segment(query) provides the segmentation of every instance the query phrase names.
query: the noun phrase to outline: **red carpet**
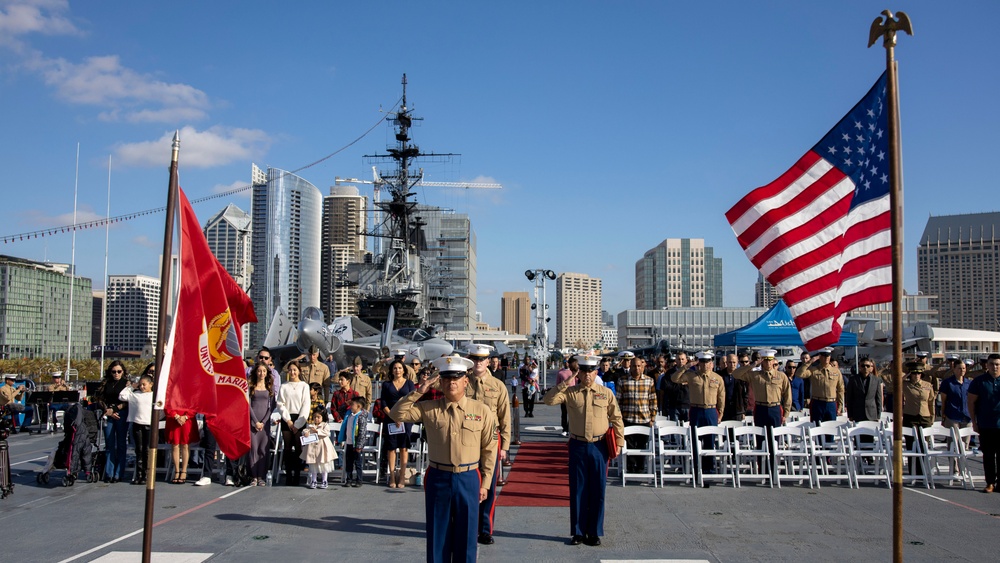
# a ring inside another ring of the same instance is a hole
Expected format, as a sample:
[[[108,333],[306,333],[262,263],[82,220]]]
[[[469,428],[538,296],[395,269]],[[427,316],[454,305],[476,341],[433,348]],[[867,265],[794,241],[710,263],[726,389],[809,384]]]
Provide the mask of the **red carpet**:
[[[496,502],[498,506],[551,507],[569,507],[568,454],[566,444],[561,442],[523,442],[520,447],[507,478],[507,483],[501,490]]]

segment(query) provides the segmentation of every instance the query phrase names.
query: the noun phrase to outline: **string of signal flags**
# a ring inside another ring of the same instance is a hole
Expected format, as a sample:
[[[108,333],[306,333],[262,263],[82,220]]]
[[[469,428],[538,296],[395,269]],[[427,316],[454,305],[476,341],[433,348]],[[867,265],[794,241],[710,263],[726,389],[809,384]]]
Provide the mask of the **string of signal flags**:
[[[129,221],[141,217],[165,212],[166,206],[156,208],[69,225],[54,227],[27,232],[0,236],[0,242],[8,244],[94,228]],[[329,159],[352,146],[367,136],[392,115],[396,108],[402,100],[401,96],[388,111],[382,111],[382,115],[379,120],[358,137],[343,146],[315,161],[290,171],[283,172],[282,176],[297,173],[317,165]],[[191,204],[195,204],[230,196],[250,190],[254,187],[248,184],[231,189],[215,194],[192,200]]]

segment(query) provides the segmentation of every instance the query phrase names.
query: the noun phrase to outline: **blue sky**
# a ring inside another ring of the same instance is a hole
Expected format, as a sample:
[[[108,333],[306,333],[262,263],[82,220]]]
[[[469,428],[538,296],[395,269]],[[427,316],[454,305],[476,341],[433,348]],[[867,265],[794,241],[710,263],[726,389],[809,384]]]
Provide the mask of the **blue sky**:
[[[424,120],[412,133],[421,149],[462,154],[449,163],[424,166],[430,181],[500,181],[502,192],[425,188],[417,200],[469,213],[478,237],[478,308],[490,324],[499,324],[499,299],[503,291],[532,291],[522,272],[536,267],[602,277],[604,308],[614,314],[634,306],[634,263],[664,238],[702,237],[724,261],[725,305],[752,306],[755,274],[722,214],[750,190],[773,180],[815,143],[861,98],[885,67],[882,47],[866,48],[869,26],[883,8],[869,2],[688,2],[284,2],[67,2],[59,0],[0,0],[0,162],[7,178],[0,214],[0,234],[9,235],[72,223],[76,143],[80,143],[79,222],[104,217],[111,159],[112,216],[159,207],[164,203],[171,134],[182,130],[181,183],[192,200],[248,183],[251,163],[291,170],[341,149],[371,127],[399,98],[401,74],[408,73],[410,104]],[[917,36],[899,38],[905,210],[905,288],[916,292],[915,248],[928,215],[997,211],[995,184],[982,167],[997,151],[997,43],[974,23],[1000,17],[1000,3],[899,1],[891,8],[909,13]],[[110,235],[110,274],[157,274],[164,219],[160,213],[114,225]],[[383,125],[353,146],[300,174],[326,193],[335,177],[370,177],[362,155],[383,151],[393,138]],[[0,254],[69,263],[72,239],[66,234],[0,245]],[[78,272],[103,287],[105,233],[102,228],[78,232],[76,258]],[[231,201],[249,212],[250,198],[240,195],[195,205],[202,222]]]

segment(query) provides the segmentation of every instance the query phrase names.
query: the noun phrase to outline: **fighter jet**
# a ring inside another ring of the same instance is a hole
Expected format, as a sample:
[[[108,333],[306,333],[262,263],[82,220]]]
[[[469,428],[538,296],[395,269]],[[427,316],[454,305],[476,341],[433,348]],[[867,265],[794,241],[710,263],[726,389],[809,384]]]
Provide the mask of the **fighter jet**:
[[[436,337],[426,329],[409,327],[393,330],[394,315],[392,309],[387,320],[386,332],[382,332],[353,316],[337,318],[329,325],[324,322],[322,311],[315,307],[308,307],[303,310],[299,323],[294,327],[281,306],[276,311],[264,343],[272,352],[277,361],[276,365],[283,365],[287,361],[307,352],[311,345],[317,346],[321,358],[333,357],[339,367],[348,367],[355,356],[360,356],[368,366],[389,356],[392,350],[405,349],[407,362],[415,357],[423,361],[429,361],[453,353],[453,346],[446,341]]]

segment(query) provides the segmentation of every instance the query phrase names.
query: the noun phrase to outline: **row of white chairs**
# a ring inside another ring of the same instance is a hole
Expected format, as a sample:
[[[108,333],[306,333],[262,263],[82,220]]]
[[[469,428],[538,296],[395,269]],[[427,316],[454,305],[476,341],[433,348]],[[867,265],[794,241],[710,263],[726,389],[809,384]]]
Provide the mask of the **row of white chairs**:
[[[366,427],[365,444],[362,450],[362,477],[371,478],[377,485],[384,476],[382,472],[382,457],[383,423],[368,422]],[[422,473],[427,460],[427,448],[422,436],[422,424],[412,424],[410,432],[411,447],[408,451],[418,473]],[[283,470],[283,448],[281,431],[271,430],[274,441],[272,464],[272,475],[279,476]],[[343,443],[335,446],[338,456],[338,463],[343,473],[346,463],[346,454]],[[330,441],[335,442],[342,425],[342,422],[329,422]]]
[[[810,488],[819,487],[823,481],[846,482],[850,488],[858,487],[861,481],[892,484],[892,430],[880,422],[862,422],[852,426],[848,421],[829,421],[813,427],[807,419],[803,421],[769,429],[731,420],[714,426],[693,427],[659,420],[654,426],[629,426],[625,428],[626,442],[630,436],[646,436],[647,447],[630,449],[625,443],[622,455],[613,463],[624,487],[628,480],[652,481],[655,486],[662,486],[668,481],[679,481],[699,486],[710,480],[726,481],[739,488],[743,479],[757,480],[772,487],[786,481],[808,482]],[[903,481],[931,488],[943,482],[953,485],[957,480],[967,489],[975,486],[975,478],[969,468],[968,460],[979,458],[978,435],[970,428],[944,428],[939,425],[929,428],[909,427],[902,430],[904,445],[901,458],[913,468],[911,475],[904,475]],[[629,471],[628,459],[642,459],[641,470]],[[705,466],[715,466],[710,472]]]

